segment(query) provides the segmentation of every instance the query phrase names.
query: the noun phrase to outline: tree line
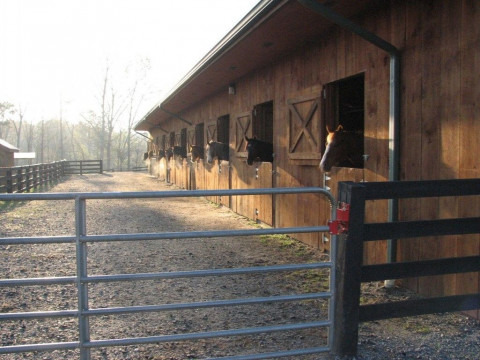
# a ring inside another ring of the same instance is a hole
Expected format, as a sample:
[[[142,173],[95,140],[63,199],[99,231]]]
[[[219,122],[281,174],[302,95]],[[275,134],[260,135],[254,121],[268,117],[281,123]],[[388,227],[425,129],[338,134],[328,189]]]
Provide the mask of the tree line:
[[[0,100],[0,138],[19,148],[21,152],[36,152],[36,157],[34,163],[44,163],[61,160],[85,160],[102,159],[105,170],[128,170],[143,165],[143,154],[146,150],[146,143],[148,139],[132,130],[138,119],[138,111],[144,99],[146,84],[145,80],[149,67],[149,60],[144,58],[141,62],[126,68],[125,72],[129,75],[129,80],[121,86],[114,87],[111,72],[111,66],[107,63],[102,81],[102,85],[98,92],[96,108],[81,114],[81,120],[74,122],[63,118],[62,108],[58,117],[45,120],[33,119],[34,115],[30,114],[21,106]]]

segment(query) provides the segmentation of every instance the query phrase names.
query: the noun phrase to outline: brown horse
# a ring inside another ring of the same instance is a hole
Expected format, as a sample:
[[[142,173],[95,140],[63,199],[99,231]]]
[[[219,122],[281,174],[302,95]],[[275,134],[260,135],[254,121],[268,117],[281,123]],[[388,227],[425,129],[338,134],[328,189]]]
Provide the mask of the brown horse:
[[[204,158],[204,150],[203,146],[193,145],[190,146],[191,161],[194,162]]]
[[[363,133],[344,131],[342,125],[339,125],[336,130],[332,131],[327,127],[328,136],[327,134],[326,148],[319,165],[322,172],[329,172],[333,166],[361,168],[363,167]]]

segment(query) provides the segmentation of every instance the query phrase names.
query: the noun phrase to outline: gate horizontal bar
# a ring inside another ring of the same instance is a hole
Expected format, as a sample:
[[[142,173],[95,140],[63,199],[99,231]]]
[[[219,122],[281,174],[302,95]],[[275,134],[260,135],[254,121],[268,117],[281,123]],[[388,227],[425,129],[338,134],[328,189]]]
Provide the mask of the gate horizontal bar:
[[[254,360],[269,359],[283,357],[299,356],[315,354],[328,352],[330,349],[327,347],[318,347],[314,348],[310,348],[290,350],[284,351],[265,353],[246,355],[231,356],[216,358],[208,358],[208,360]]]
[[[11,194],[0,194],[0,201],[14,201],[37,200],[73,200],[77,198],[88,199],[119,199],[142,198],[170,198],[193,197],[218,196],[268,195],[271,194],[289,194],[312,193],[317,193],[326,195],[332,204],[336,204],[336,200],[328,190],[318,187],[300,187],[296,188],[269,188],[247,189],[203,190],[182,190],[166,191],[144,192],[109,192],[87,193],[78,192],[66,193],[45,193]]]
[[[255,236],[262,235],[285,234],[307,233],[316,232],[329,232],[329,226],[313,226],[311,227],[272,228],[260,229],[228,230],[203,231],[185,232],[144,233],[126,234],[100,235],[91,235],[79,237],[81,242],[98,242],[121,241],[155,240],[178,239],[201,238],[227,237],[230,236]]]
[[[261,273],[281,271],[291,271],[315,269],[330,268],[333,266],[331,262],[324,262],[320,263],[293,264],[240,268],[231,268],[204,270],[181,271],[173,272],[145,273],[106,275],[95,275],[79,279],[83,283],[92,283],[109,282],[124,281],[143,280],[164,279],[187,278],[215,276],[238,275],[252,273]]]
[[[67,284],[73,284],[77,282],[77,277],[72,276],[70,277],[54,277],[36,278],[10,279],[0,280],[0,287],[13,286],[27,286],[44,285]]]
[[[384,264],[362,266],[361,282],[378,281],[389,279],[398,279],[411,277],[430,276],[457,273],[475,272],[480,271],[480,256],[464,257],[418,261]]]
[[[0,320],[11,320],[32,319],[49,318],[70,317],[74,317],[78,316],[78,310],[60,310],[58,311],[48,311],[28,312],[6,313],[0,313]]]
[[[286,331],[293,331],[330,326],[330,321],[317,321],[315,322],[278,325],[253,328],[247,328],[206,332],[167,335],[146,337],[100,340],[95,340],[85,343],[84,346],[88,348],[94,348],[110,346],[120,346],[145,344],[195,340],[223,337],[253,335],[263,333],[268,333]]]
[[[473,294],[469,295],[460,295],[443,297],[420,299],[401,301],[386,303],[366,305],[360,306],[359,311],[359,321],[361,322],[378,320],[390,318],[411,316],[436,313],[475,310],[480,308],[480,294]]]
[[[24,345],[4,346],[0,347],[0,354],[18,353],[29,352],[45,351],[62,350],[67,350],[76,349],[80,347],[80,342],[62,342],[60,343],[50,343],[32,344]]]
[[[435,220],[406,221],[386,223],[375,223],[365,224],[364,229],[365,241],[379,240],[395,238],[395,239],[415,237],[432,236],[469,234],[480,233],[480,217],[471,217],[469,218],[441,219]]]
[[[291,295],[264,297],[226,300],[221,300],[198,302],[170,304],[158,305],[140,306],[124,307],[108,308],[92,309],[82,312],[82,315],[91,316],[109,315],[130,313],[151,312],[155,312],[192,309],[235,306],[259,304],[266,303],[286,302],[312,300],[327,298],[331,297],[331,292],[325,292],[323,293],[312,293],[295,295]]]
[[[179,310],[220,307],[248,305],[267,303],[286,302],[322,299],[331,297],[331,292],[322,292],[320,293],[314,293],[253,298],[196,302],[158,305],[138,306],[92,309],[83,311],[81,315],[90,316],[96,316],[148,312],[157,312]],[[79,314],[78,310],[61,310],[57,311],[2,313],[0,315],[0,320],[10,320],[33,319],[48,318],[71,317],[75,317]]]
[[[333,266],[331,262],[323,262],[319,263],[297,264],[278,265],[258,267],[242,268],[233,268],[206,270],[198,270],[171,272],[149,273],[124,274],[108,275],[95,275],[79,279],[83,283],[92,283],[141,280],[166,279],[193,277],[222,276],[229,275],[235,275],[253,273],[262,273],[280,271],[292,271],[313,269],[330,268]],[[38,278],[12,279],[0,280],[0,287],[15,286],[55,285],[56,284],[75,284],[78,277],[72,276],[70,277],[54,277]]]
[[[0,245],[10,245],[31,244],[48,244],[71,243],[75,243],[75,237],[71,236],[40,236],[38,237],[6,237],[0,239]]]
[[[81,236],[79,241],[86,242],[132,241],[147,240],[185,239],[194,238],[206,238],[236,236],[253,236],[264,235],[287,234],[321,232],[329,232],[329,226],[314,226],[312,227],[273,228],[257,229],[233,230],[201,231],[187,232],[140,233],[128,234],[98,235]],[[38,244],[67,243],[75,243],[76,238],[72,236],[42,236],[40,237],[8,237],[0,239],[0,245]]]

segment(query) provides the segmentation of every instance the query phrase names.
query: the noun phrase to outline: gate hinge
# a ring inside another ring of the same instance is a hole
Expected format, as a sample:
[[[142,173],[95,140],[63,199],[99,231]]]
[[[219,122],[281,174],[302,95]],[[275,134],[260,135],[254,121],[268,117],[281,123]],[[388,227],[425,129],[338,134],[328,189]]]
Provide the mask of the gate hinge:
[[[342,234],[348,232],[349,218],[350,204],[340,202],[336,212],[336,220],[332,220],[328,221],[329,233],[333,235],[337,235]]]

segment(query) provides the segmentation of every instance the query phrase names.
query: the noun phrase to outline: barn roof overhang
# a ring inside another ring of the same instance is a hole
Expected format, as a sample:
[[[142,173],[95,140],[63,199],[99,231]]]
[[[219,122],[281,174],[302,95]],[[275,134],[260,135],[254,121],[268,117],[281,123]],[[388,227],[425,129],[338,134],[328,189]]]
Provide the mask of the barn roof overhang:
[[[182,78],[166,97],[154,106],[135,126],[136,131],[147,131],[159,127],[167,120],[173,118],[192,124],[190,120],[184,119],[181,115],[184,111],[206,98],[223,90],[227,92],[228,85],[257,69],[262,68],[291,52],[312,42],[318,42],[328,31],[333,25],[331,21],[310,10],[296,0],[262,0],[208,53]],[[346,18],[352,18],[380,4],[382,0],[324,0],[319,2],[327,6],[340,15]]]

